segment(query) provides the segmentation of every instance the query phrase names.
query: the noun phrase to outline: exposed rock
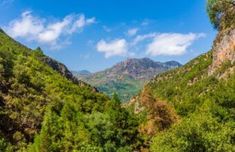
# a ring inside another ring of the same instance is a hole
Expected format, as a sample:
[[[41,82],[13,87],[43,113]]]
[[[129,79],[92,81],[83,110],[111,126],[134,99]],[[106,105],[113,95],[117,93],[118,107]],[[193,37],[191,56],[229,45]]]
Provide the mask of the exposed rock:
[[[107,70],[95,73],[89,76],[88,79],[92,79],[96,77],[98,75],[106,75],[104,76],[108,79],[116,80],[117,76],[119,76],[119,78],[126,76],[133,78],[137,80],[148,80],[152,78],[156,75],[170,69],[176,68],[182,66],[181,64],[175,61],[171,61],[163,63],[159,62],[156,62],[148,58],[144,58],[140,59],[132,58],[133,59],[128,59],[115,65]]]
[[[235,29],[231,29],[233,30],[222,31],[218,34],[217,38],[214,43],[213,50],[213,62],[209,70],[209,75],[210,75],[214,74],[217,70],[218,69],[226,62],[231,62],[229,63],[234,64],[235,60]]]
[[[161,62],[156,62],[148,58],[143,58],[139,59],[135,58],[131,58],[117,64],[110,68],[103,71],[84,76],[80,75],[75,75],[79,79],[96,87],[101,91],[104,92],[110,96],[115,92],[116,92],[119,97],[123,102],[128,101],[129,101],[129,99],[137,94],[145,83],[153,78],[157,75],[164,72],[174,68],[180,67],[182,65],[181,64],[175,61],[171,61],[163,63]]]
[[[49,57],[45,56],[44,56],[40,58],[40,60],[48,65],[53,69],[61,74],[62,76],[66,77],[66,78],[74,83],[79,85],[80,86],[87,86],[92,88],[94,92],[97,92],[98,90],[96,88],[92,87],[86,83],[80,80],[79,80],[74,76],[73,75],[68,69],[65,65]]]
[[[140,80],[148,80],[152,78],[157,74],[165,71],[169,69],[176,68],[181,66],[181,64],[175,61],[171,61],[163,63],[159,62],[156,62],[148,58],[137,59],[133,58],[134,59],[128,59],[125,61],[121,62],[117,64],[113,67],[112,68],[107,70],[108,72],[106,73],[109,73],[113,75],[121,74],[125,74],[135,79]]]

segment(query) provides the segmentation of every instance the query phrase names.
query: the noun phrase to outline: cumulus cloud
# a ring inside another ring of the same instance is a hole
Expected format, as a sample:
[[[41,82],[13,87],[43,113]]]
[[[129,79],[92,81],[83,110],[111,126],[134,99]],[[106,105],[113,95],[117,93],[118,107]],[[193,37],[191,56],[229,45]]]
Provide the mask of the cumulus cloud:
[[[97,44],[96,49],[97,47],[98,52],[104,53],[106,58],[108,58],[114,56],[122,56],[127,54],[128,52],[128,44],[126,40],[124,39],[117,39],[115,40],[114,40],[107,42],[104,40],[100,40]]]
[[[156,35],[156,33],[149,33],[147,34],[141,35],[137,35],[132,42],[132,45],[135,45],[145,40],[150,38],[154,38]]]
[[[153,56],[158,56],[162,55],[167,56],[183,55],[193,43],[194,42],[198,39],[207,36],[203,33],[190,33],[186,34],[178,33],[147,33],[149,34],[138,35],[134,37],[128,41],[127,39],[118,39],[111,41],[108,42],[104,40],[101,40],[97,43],[96,48],[98,52],[104,53],[106,58],[108,58],[112,56],[132,56],[136,54],[134,52],[130,52],[130,50],[137,50],[140,48],[145,48],[145,51],[142,52],[146,54],[146,55]]]
[[[92,18],[88,18],[87,20],[83,14],[81,15],[80,15],[78,19],[74,22],[70,30],[68,31],[71,33],[72,33],[78,30],[79,29],[83,28],[83,27],[87,26],[96,22],[94,17]]]
[[[137,33],[139,29],[137,28],[131,28],[133,29],[129,29],[127,33],[128,36],[135,36]]]
[[[57,45],[60,38],[64,36],[68,36],[78,31],[81,31],[84,27],[89,25],[95,23],[95,18],[86,18],[85,15],[81,14],[80,15],[76,14],[72,14],[68,15],[61,20],[55,21],[56,22],[51,22],[46,19],[37,17],[32,15],[32,12],[28,11],[26,11],[21,14],[20,18],[18,18],[10,22],[8,26],[6,27],[5,28],[8,34],[15,38],[23,38],[28,40],[50,45]]]
[[[37,34],[44,30],[43,20],[38,19],[37,17],[33,17],[29,11],[28,11],[21,13],[21,18],[19,19],[14,20],[10,22],[9,26],[7,28],[7,33],[8,33],[13,37],[15,38],[20,37],[27,37],[31,39]],[[33,37],[30,37],[31,36]]]
[[[173,55],[180,55],[184,54],[194,41],[202,37],[205,37],[205,34],[199,34],[191,33],[187,34],[173,33],[164,33],[160,34],[157,34],[153,39],[151,43],[147,45],[147,47],[146,54],[149,55],[153,56],[164,55],[172,56]]]

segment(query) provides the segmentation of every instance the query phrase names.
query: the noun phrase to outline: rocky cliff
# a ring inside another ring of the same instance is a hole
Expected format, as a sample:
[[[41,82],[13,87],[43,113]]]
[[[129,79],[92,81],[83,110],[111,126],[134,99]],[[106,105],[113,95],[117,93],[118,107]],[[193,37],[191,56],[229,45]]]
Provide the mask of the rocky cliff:
[[[79,85],[80,86],[87,86],[92,87],[86,83],[82,81],[77,79],[68,69],[65,65],[47,56],[43,56],[45,57],[40,58],[40,60],[48,65],[54,70],[58,72],[63,76],[67,78],[67,79],[72,81],[74,83]],[[97,92],[98,91],[97,89],[93,87],[93,91]]]
[[[214,124],[209,128],[206,124],[210,124],[210,115],[213,115],[214,122],[218,121],[216,126],[225,125],[222,128],[214,131],[215,136],[213,140],[222,136],[224,127],[228,121],[234,122],[233,114],[235,97],[235,48],[235,29],[229,29],[219,32],[214,42],[212,50],[194,59],[182,67],[164,73],[157,76],[148,83],[137,96],[131,99],[127,106],[132,107],[136,114],[146,113],[145,120],[138,130],[149,137],[154,136],[155,140],[151,144],[155,145],[153,149],[171,146],[173,150],[178,137],[180,142],[185,139],[185,143],[195,144],[199,138],[198,137],[203,134],[202,147],[211,141],[211,128],[214,128]],[[225,146],[221,148],[222,147],[217,146],[225,141],[229,141],[229,145],[234,144],[228,140],[233,136],[229,130],[226,136],[216,145],[214,147],[210,145],[209,147],[225,149]],[[221,109],[228,112],[223,116],[219,114]],[[202,133],[194,132],[194,130],[203,130],[204,125],[205,127]],[[197,122],[206,119],[201,125]],[[205,135],[208,135],[209,139],[204,139]],[[189,145],[190,149],[196,149],[197,146],[192,148]],[[163,151],[169,151],[163,148]],[[229,150],[221,150],[225,152]],[[226,118],[231,116],[231,119]]]
[[[224,64],[230,65],[230,66],[234,64],[235,60],[235,29],[228,29],[230,30],[220,31],[220,32],[217,37],[215,41],[214,40],[214,45],[212,51],[213,49],[213,62],[209,70],[209,75],[211,75],[215,73],[216,71],[224,66]]]

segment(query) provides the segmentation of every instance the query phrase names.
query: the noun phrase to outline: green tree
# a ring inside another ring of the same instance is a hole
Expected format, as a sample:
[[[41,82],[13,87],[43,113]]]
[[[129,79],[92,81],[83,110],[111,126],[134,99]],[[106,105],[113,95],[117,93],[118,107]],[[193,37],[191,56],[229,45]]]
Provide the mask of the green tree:
[[[210,113],[205,112],[205,113],[201,112],[200,114],[193,115],[189,118],[183,120],[180,124],[175,126],[166,132],[160,134],[155,137],[151,146],[151,151],[154,152],[220,152],[224,151],[229,152],[233,152],[235,147],[234,144],[234,138],[235,132],[233,127],[235,123],[231,122],[223,124],[218,122]]]
[[[235,20],[235,1],[233,0],[208,0],[207,9],[208,14],[212,24],[213,24],[215,28],[221,30],[229,27],[233,25]]]
[[[12,148],[12,146],[6,142],[3,138],[2,139],[0,135],[0,151],[3,152],[1,151],[12,152],[13,151]]]

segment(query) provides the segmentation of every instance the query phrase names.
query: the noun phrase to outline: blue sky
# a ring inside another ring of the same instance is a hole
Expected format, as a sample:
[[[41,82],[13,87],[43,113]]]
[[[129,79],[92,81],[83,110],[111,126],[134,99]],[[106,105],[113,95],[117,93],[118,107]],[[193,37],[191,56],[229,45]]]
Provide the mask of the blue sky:
[[[137,58],[148,57],[156,61],[162,61],[175,60],[184,63],[201,54],[208,51],[211,47],[216,32],[212,27],[206,13],[206,0],[182,0],[178,1],[168,0],[57,0],[0,0],[0,26],[10,35],[22,43],[32,48],[39,46],[43,49],[44,53],[62,62],[72,70],[80,70],[85,69],[94,72],[110,67],[120,61],[133,57]]]

